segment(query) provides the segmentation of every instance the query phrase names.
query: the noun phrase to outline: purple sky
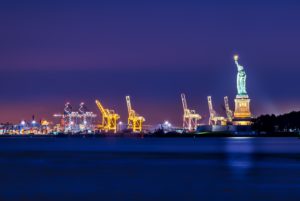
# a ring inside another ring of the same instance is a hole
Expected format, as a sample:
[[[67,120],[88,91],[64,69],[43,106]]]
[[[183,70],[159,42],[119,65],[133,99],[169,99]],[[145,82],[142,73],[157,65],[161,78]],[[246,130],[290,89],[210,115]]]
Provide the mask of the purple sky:
[[[97,112],[94,99],[99,98],[104,105],[116,109],[121,115],[121,120],[126,121],[126,112],[125,95],[131,95],[133,104],[138,113],[143,114],[150,125],[167,119],[176,124],[181,125],[182,107],[179,93],[185,92],[188,100],[188,105],[206,118],[208,111],[206,97],[212,95],[215,108],[218,112],[225,115],[221,106],[225,95],[229,96],[232,109],[236,89],[235,84],[236,68],[231,57],[236,53],[240,53],[240,62],[246,69],[248,77],[247,84],[253,114],[272,113],[278,114],[300,109],[300,89],[299,85],[300,67],[299,51],[300,47],[300,3],[296,1],[240,1],[230,0],[225,2],[220,0],[206,1],[162,1],[64,1],[27,1],[3,0],[0,7],[0,92],[0,122],[30,119],[33,113],[38,119],[51,117],[53,113],[62,111],[65,102],[70,101],[76,108],[82,100],[86,102],[90,109]]]

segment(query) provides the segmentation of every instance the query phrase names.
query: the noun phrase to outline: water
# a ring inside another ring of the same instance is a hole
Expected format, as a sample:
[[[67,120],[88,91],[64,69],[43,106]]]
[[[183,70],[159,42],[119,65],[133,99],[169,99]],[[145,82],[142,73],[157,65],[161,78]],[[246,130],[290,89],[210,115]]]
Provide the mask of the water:
[[[270,200],[300,200],[300,139],[294,138],[160,138],[8,138],[0,138],[0,200],[108,200],[185,200],[189,201],[198,200]]]

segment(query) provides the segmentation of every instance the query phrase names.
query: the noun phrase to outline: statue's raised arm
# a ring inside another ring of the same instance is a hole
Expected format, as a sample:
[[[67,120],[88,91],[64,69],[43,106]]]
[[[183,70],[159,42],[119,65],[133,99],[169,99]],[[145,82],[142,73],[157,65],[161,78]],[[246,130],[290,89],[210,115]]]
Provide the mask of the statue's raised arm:
[[[238,55],[234,55],[234,60],[236,65],[238,69],[238,71],[244,70],[244,67],[239,64],[238,62],[239,56]]]

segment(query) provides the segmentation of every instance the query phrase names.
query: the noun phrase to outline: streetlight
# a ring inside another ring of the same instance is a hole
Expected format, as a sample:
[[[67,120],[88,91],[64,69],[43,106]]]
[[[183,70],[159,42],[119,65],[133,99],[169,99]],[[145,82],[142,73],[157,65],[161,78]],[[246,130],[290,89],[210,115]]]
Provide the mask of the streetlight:
[[[118,123],[118,131],[121,131],[122,129],[123,122],[121,121],[119,122]]]

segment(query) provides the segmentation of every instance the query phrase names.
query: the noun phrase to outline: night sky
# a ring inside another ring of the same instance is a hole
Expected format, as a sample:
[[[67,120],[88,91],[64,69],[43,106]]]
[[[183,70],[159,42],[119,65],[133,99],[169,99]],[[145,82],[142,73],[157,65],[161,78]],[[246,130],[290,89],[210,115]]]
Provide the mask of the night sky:
[[[127,115],[125,95],[130,95],[134,109],[146,118],[148,124],[153,124],[168,120],[177,125],[181,125],[182,109],[180,93],[185,92],[189,107],[199,112],[207,122],[208,109],[206,96],[212,95],[215,109],[224,116],[223,108],[223,96],[229,96],[232,110],[233,100],[236,93],[236,67],[233,61],[233,55],[237,52],[240,56],[240,63],[245,67],[247,74],[247,88],[251,101],[251,110],[255,116],[266,113],[278,114],[300,109],[300,89],[299,85],[300,69],[300,2],[287,0],[277,1],[246,0],[241,1],[231,0],[223,1],[219,0],[193,1],[188,0],[176,1],[155,0],[149,1],[117,1],[113,0],[101,1],[52,0],[34,1],[1,0],[0,5],[0,122],[27,120],[34,114],[36,119],[49,118],[55,113],[62,112],[66,101],[70,101],[75,109],[81,101],[85,102],[91,110],[98,113],[94,100],[98,98],[105,106],[115,109],[121,116],[121,121],[126,121]]]

